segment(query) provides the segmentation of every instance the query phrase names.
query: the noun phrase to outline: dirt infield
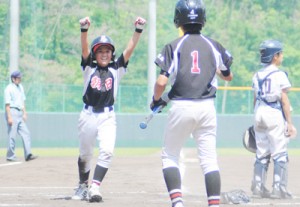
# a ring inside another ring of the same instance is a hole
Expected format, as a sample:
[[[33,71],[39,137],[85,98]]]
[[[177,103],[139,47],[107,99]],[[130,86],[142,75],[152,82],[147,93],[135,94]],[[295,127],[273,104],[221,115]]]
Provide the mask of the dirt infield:
[[[76,201],[70,200],[76,186],[78,180],[77,167],[77,157],[40,157],[36,160],[29,162],[24,161],[13,163],[6,162],[2,156],[0,160],[0,207],[23,206],[69,207],[86,206],[119,207],[171,207],[164,183],[161,171],[161,167],[160,152],[149,155],[135,156],[116,156],[101,188],[104,202],[100,203],[89,203],[85,201]],[[247,154],[245,155],[219,155],[219,162],[221,170],[222,184],[222,193],[236,189],[242,189],[251,197],[250,186],[252,175],[254,154]],[[189,148],[183,151],[181,169],[183,176],[183,187],[185,207],[203,207],[207,206],[204,183],[204,179],[196,158],[194,150]],[[290,156],[289,175],[289,190],[294,194],[294,199],[288,200],[255,199],[251,198],[251,203],[237,206],[290,206],[295,207],[300,206],[300,183],[299,179],[300,167],[300,155]],[[268,188],[271,188],[273,166],[271,164],[268,175]],[[220,205],[223,206],[233,206],[231,205]]]

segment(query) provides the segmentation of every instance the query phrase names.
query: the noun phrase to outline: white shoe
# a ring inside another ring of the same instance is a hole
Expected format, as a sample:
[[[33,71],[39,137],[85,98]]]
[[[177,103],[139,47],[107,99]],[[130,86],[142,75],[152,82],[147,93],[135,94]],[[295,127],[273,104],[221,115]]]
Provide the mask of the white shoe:
[[[182,202],[179,202],[175,204],[174,207],[184,207]]]
[[[72,197],[73,200],[87,200],[88,189],[88,185],[85,183],[81,183],[83,184],[79,184],[78,186],[79,187],[75,189],[76,191],[74,195]]]
[[[89,190],[88,194],[89,198],[89,202],[101,202],[102,200],[102,195],[100,194],[100,190],[98,185],[92,184]]]

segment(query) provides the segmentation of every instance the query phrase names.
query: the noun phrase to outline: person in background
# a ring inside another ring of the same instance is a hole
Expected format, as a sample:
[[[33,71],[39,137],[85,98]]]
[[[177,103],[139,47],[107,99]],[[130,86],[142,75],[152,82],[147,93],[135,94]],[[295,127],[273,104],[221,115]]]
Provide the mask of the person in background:
[[[5,89],[4,93],[5,113],[5,117],[7,122],[8,132],[8,145],[6,157],[6,161],[17,161],[15,150],[16,145],[15,140],[18,133],[21,137],[23,142],[24,154],[25,160],[28,161],[36,159],[38,157],[31,153],[31,139],[29,130],[26,123],[27,117],[26,109],[25,104],[26,97],[25,96],[24,89],[21,83],[22,75],[20,71],[15,71],[11,73],[11,82]]]
[[[267,40],[262,42],[259,49],[262,68],[254,74],[253,79],[254,101],[254,126],[256,145],[257,146],[253,177],[251,189],[254,196],[261,198],[292,198],[292,194],[287,191],[288,173],[288,163],[289,161],[287,149],[289,138],[295,136],[296,130],[292,123],[290,102],[288,96],[288,91],[291,86],[291,84],[286,73],[279,69],[279,67],[282,63],[283,59],[283,44],[277,40]],[[265,185],[267,172],[270,163],[270,159],[272,159],[274,163],[273,182],[273,190],[271,194],[267,189]]]

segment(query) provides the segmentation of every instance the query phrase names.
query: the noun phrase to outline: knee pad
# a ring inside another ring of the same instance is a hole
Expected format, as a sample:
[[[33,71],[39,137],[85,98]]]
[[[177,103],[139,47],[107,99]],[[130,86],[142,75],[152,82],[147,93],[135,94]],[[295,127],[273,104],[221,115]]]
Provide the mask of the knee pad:
[[[262,158],[257,158],[256,156],[256,160],[254,166],[254,174],[252,188],[258,185],[260,186],[264,186],[265,185],[267,173],[270,161],[270,155]]]
[[[287,152],[283,152],[278,154],[274,156],[273,157],[274,164],[276,162],[280,163],[279,162],[287,163],[289,160]]]
[[[275,157],[277,158],[273,160],[274,162],[274,172],[273,185],[287,186],[288,176],[288,158],[287,153],[283,153],[282,156]]]

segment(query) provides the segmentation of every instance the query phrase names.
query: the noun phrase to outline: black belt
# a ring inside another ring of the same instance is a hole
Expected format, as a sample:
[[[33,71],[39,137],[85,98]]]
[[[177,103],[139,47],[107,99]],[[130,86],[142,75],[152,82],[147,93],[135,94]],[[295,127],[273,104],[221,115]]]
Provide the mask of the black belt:
[[[10,107],[11,109],[15,109],[19,111],[20,111],[22,110],[16,107]]]
[[[106,108],[109,112],[113,110],[113,106],[104,107],[98,108],[93,107],[85,104],[84,108],[87,110],[88,110],[90,106],[92,108],[92,112],[97,113],[101,113],[105,112],[105,110]]]

